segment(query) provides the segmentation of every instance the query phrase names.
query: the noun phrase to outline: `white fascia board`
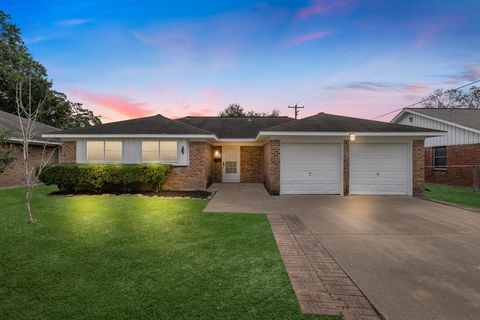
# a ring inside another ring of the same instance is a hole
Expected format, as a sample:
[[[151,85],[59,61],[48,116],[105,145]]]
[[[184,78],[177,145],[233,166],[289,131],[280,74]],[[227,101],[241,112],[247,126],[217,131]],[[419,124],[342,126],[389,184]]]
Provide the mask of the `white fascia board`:
[[[255,142],[258,140],[255,138],[243,138],[245,139],[238,138],[240,139],[234,138],[223,138],[221,139],[217,139],[218,142]]]
[[[154,138],[187,139],[207,139],[211,138],[217,140],[217,136],[204,134],[206,135],[182,134],[60,134],[52,133],[50,134],[43,134],[42,137],[47,138],[53,138],[76,139],[84,139],[88,138],[95,139],[112,139],[135,138]]]
[[[419,116],[436,121],[446,124],[454,126],[465,130],[474,132],[480,134],[480,130],[476,129],[466,126],[453,122],[446,120],[441,119],[436,117],[431,116],[420,113],[408,109],[403,111],[406,112]],[[394,121],[398,118],[396,117],[391,121]]]
[[[390,122],[391,123],[397,123],[397,121],[406,113],[410,111],[406,109],[403,109],[400,113],[395,116]]]
[[[46,145],[62,145],[62,142],[45,141],[41,140],[29,140],[29,143],[33,144]],[[15,138],[8,138],[7,141],[10,142],[19,143],[23,143],[23,139]]]
[[[264,132],[260,131],[256,138],[263,136],[329,136],[346,137],[353,133],[357,136],[387,136],[402,137],[406,137],[413,136],[411,137],[419,136],[423,137],[444,136],[447,132],[352,132],[291,132],[270,132],[266,131]]]

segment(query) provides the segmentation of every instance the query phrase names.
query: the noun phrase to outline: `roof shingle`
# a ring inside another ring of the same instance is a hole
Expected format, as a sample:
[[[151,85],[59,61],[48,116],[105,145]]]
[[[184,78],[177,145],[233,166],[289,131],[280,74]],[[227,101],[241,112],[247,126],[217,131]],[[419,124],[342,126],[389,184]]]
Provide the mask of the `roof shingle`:
[[[312,116],[284,123],[261,131],[274,131],[279,132],[283,131],[290,132],[431,132],[436,130],[429,129],[411,126],[357,118],[327,114],[322,112]]]
[[[18,116],[13,114],[8,113],[0,110],[0,129],[4,129],[9,130],[11,139],[22,139],[22,133]],[[32,140],[42,141],[59,142],[54,139],[48,139],[42,138],[42,134],[60,130],[60,129],[38,122],[36,122],[33,134]],[[22,121],[25,121],[27,119],[22,118]]]
[[[471,128],[475,129],[480,130],[480,109],[464,108],[408,108],[404,111],[412,110],[411,111],[424,115],[455,123]]]
[[[187,134],[212,135],[212,133],[179,121],[170,119],[160,115],[156,115],[147,117],[114,122],[87,127],[80,128],[68,129],[57,133],[62,134],[139,134],[172,134],[185,135]]]
[[[206,130],[215,134],[219,139],[255,139],[259,131],[263,130],[270,127],[295,120],[288,117],[194,117],[188,116],[177,120],[199,128]]]

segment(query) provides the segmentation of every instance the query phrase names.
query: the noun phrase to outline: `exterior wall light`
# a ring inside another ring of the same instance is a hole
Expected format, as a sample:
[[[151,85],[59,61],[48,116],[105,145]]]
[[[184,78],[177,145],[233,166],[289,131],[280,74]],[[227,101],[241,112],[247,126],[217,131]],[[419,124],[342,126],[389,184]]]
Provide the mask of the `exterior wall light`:
[[[350,133],[349,136],[349,140],[351,141],[355,141],[356,137],[355,133]]]
[[[216,159],[220,159],[221,158],[221,154],[219,150],[215,150],[214,154],[214,158]]]

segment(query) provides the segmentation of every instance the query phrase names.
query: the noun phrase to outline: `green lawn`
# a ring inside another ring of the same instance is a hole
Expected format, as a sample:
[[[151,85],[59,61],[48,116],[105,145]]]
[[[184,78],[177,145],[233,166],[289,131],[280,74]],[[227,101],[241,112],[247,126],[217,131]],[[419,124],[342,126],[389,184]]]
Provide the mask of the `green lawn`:
[[[261,215],[204,214],[200,212],[207,201],[151,198],[131,196],[48,196],[44,194],[54,188],[41,186],[33,198],[33,209],[37,224],[25,225],[22,207],[23,189],[4,190],[0,192],[0,319],[249,319],[328,319],[321,316],[301,315],[266,217]]]
[[[439,200],[461,204],[467,206],[480,208],[480,192],[474,192],[473,189],[469,188],[456,187],[437,184],[429,183],[425,186],[427,190],[424,193],[425,197],[430,199]]]

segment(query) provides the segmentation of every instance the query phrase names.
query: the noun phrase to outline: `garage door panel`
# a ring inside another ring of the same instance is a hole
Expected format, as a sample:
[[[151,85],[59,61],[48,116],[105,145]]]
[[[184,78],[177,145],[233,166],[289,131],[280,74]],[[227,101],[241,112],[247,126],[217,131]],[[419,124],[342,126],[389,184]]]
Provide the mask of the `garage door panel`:
[[[350,194],[380,194],[403,195],[408,194],[408,185],[407,181],[408,177],[408,144],[351,144],[350,151]]]
[[[281,149],[281,193],[286,194],[339,194],[341,189],[340,178],[340,167],[341,151],[340,144],[282,144]]]

